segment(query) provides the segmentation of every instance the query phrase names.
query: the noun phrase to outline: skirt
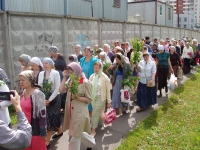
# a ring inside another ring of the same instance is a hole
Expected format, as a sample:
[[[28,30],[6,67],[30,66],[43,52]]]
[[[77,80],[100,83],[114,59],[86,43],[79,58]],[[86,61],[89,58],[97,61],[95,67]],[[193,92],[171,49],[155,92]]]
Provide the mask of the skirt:
[[[92,112],[91,125],[93,129],[94,129],[98,127],[98,122],[99,124],[100,117],[104,111],[103,111],[105,108],[106,101],[102,101],[101,96],[96,96],[95,101],[92,105],[93,110]]]
[[[122,75],[117,75],[116,78],[115,83],[113,89],[112,96],[112,100],[111,105],[112,103],[112,108],[115,109],[122,107],[126,107],[130,105],[126,103],[122,103],[121,100],[121,93],[120,91],[122,87],[120,81],[123,81],[124,80]]]
[[[32,136],[31,143],[29,147],[24,149],[25,150],[46,150],[47,149],[46,146],[46,140],[44,139],[40,136]]]
[[[158,74],[158,90],[162,90],[160,89],[167,87],[167,80],[169,69],[168,67],[158,67],[157,74],[158,72],[157,76]]]
[[[59,93],[56,98],[56,101],[54,105],[51,105],[47,106],[46,110],[47,112],[47,130],[50,131],[57,131],[57,127],[58,129],[61,125],[61,99]]]
[[[137,99],[136,103],[139,107],[144,108],[146,108],[150,106],[151,105],[155,105],[157,102],[157,91],[156,86],[152,88],[147,87],[146,84],[142,84],[140,81],[137,89]]]
[[[185,74],[190,73],[191,68],[190,64],[191,66],[191,59],[184,58],[183,63],[183,73]]]

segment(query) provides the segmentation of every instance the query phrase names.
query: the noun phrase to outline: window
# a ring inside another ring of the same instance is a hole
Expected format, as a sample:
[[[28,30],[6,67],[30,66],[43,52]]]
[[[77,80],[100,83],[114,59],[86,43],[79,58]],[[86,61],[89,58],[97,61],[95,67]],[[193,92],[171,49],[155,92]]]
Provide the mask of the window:
[[[168,20],[171,20],[171,8],[168,8]]]
[[[192,24],[194,21],[193,17],[191,20]]]
[[[193,25],[191,25],[191,29],[193,29]]]
[[[181,21],[181,17],[179,17],[179,21]]]
[[[187,17],[184,17],[184,22],[187,22]]]
[[[188,25],[184,25],[184,28],[188,27],[186,26]]]
[[[120,8],[121,4],[121,0],[113,0],[113,7],[115,7]]]
[[[160,15],[162,15],[162,5],[160,5]]]

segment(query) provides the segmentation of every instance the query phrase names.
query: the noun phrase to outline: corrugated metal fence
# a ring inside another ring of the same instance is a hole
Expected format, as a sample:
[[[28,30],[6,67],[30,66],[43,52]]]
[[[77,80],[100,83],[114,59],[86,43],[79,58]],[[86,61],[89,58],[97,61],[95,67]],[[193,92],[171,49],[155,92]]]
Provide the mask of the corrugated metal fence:
[[[79,43],[83,47],[90,45],[92,47],[96,44],[100,45],[106,43],[113,45],[114,40],[125,41],[129,41],[129,40],[137,37],[139,38],[143,38],[148,35],[151,39],[156,37],[158,40],[166,37],[178,39],[185,36],[193,37],[200,41],[200,32],[184,29],[167,27],[148,24],[144,24],[121,22],[114,21],[108,20],[102,20],[91,18],[78,18],[70,16],[66,17],[54,15],[50,15],[27,13],[17,13],[11,12],[7,13],[1,12],[0,15],[0,66],[4,68],[8,74],[12,82],[11,88],[15,88],[18,75],[20,71],[20,64],[18,61],[19,56],[23,53],[29,54],[31,57],[35,56],[42,57],[49,56],[47,50],[50,45],[55,45],[59,48],[61,53],[67,58],[69,54],[74,53],[73,49],[75,44]]]

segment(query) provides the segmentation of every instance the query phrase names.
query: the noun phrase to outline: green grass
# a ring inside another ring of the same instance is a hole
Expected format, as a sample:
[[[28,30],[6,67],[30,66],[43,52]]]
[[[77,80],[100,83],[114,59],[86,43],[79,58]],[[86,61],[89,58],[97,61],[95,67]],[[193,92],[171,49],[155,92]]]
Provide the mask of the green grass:
[[[200,88],[200,69],[198,68],[196,73],[189,78],[185,83],[176,89],[168,100],[161,106],[156,110],[152,112],[152,114],[138,124],[137,128],[130,132],[127,137],[122,143],[116,150],[166,150],[164,149],[171,150],[199,150],[200,148]]]

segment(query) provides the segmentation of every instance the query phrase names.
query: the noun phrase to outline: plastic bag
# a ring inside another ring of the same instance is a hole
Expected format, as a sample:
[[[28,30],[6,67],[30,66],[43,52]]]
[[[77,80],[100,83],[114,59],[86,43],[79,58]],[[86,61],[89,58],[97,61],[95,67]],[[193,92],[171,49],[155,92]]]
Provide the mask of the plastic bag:
[[[178,86],[177,81],[177,79],[174,74],[171,74],[170,80],[169,83],[169,90],[174,90],[175,87]]]
[[[129,103],[130,101],[130,97],[129,88],[127,87],[123,87],[125,88],[120,90],[121,94],[121,102],[124,103]]]
[[[111,108],[107,110],[108,111],[104,113],[104,119],[106,124],[110,124],[111,123],[115,120],[116,120],[116,113],[115,109]]]
[[[81,142],[86,146],[91,148],[95,146],[96,144],[95,138],[89,135],[89,134],[85,132],[84,131],[81,139]]]

